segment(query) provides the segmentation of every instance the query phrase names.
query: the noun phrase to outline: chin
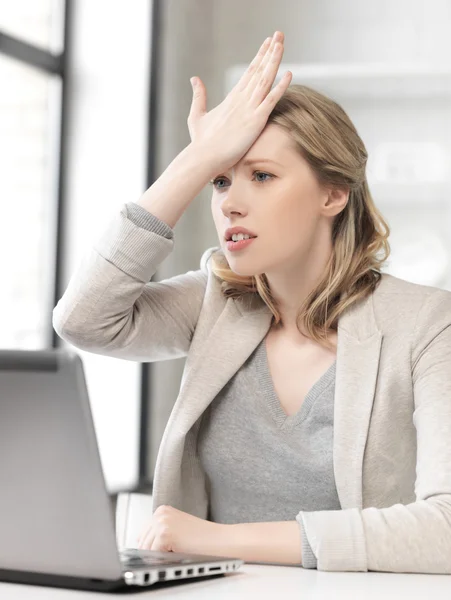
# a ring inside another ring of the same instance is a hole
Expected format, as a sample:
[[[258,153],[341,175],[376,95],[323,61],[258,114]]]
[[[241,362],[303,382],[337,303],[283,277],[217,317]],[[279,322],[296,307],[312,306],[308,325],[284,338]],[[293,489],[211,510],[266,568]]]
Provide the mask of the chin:
[[[250,267],[246,267],[246,265],[241,264],[240,265],[241,261],[236,261],[240,264],[234,264],[235,261],[228,261],[229,267],[236,274],[242,276],[255,276],[264,272],[259,269],[254,268]]]
[[[255,276],[255,272],[253,271],[238,269],[238,270],[234,268],[230,267],[232,271],[236,274],[240,276],[246,276],[250,277],[251,276]]]

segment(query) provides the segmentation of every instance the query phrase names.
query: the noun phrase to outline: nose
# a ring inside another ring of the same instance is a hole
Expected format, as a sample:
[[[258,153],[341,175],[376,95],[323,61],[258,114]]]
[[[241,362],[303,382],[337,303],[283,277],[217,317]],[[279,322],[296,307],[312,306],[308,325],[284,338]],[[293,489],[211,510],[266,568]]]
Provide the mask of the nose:
[[[242,188],[241,193],[236,183],[230,185],[227,191],[223,196],[220,207],[223,213],[227,217],[229,217],[236,214],[241,215],[245,215],[247,212],[244,199],[245,192]]]

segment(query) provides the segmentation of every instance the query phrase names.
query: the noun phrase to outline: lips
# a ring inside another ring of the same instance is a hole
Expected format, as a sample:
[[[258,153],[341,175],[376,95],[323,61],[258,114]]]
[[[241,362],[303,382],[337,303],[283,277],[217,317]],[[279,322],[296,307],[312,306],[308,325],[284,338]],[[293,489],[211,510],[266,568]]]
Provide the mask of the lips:
[[[244,228],[236,227],[234,228],[226,229],[224,237],[226,241],[230,241],[231,240],[233,235],[243,233],[241,234],[249,235],[251,239],[252,238],[258,237],[254,233]]]
[[[248,247],[252,243],[253,239],[257,239],[255,238],[247,238],[249,239],[245,239],[237,241],[236,242],[232,240],[226,242],[226,246],[229,251],[233,252],[242,250]]]

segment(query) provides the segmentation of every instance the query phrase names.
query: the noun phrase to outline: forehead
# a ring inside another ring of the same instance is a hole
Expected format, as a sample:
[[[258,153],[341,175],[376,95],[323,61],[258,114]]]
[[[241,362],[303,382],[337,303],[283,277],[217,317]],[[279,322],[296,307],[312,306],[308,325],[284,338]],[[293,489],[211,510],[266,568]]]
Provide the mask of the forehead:
[[[238,167],[244,167],[249,161],[265,159],[273,160],[282,165],[292,159],[297,157],[298,155],[293,139],[288,132],[274,124],[271,124],[266,126],[257,139],[247,152],[234,167],[232,171]]]

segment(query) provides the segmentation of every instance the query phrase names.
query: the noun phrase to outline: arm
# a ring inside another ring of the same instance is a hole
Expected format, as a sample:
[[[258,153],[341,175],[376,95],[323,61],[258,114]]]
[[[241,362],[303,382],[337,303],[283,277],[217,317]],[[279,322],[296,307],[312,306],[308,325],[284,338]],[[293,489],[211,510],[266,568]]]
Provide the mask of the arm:
[[[302,525],[318,561],[318,570],[333,571],[373,571],[451,574],[451,443],[451,293],[439,289],[428,296],[417,319],[416,335],[412,350],[412,379],[414,395],[413,421],[417,431],[417,476],[415,484],[416,502],[406,505],[398,504],[382,509],[371,507],[360,510],[356,508],[334,511],[300,512],[296,518]]]
[[[230,556],[236,556],[248,562],[279,564],[290,564],[310,568],[317,568],[317,562],[301,524],[298,520],[297,521],[245,523],[225,525],[225,544],[224,553]]]
[[[159,266],[173,248],[173,229],[158,217],[147,211],[157,194],[173,204],[163,214],[174,224],[177,216],[187,206],[193,193],[204,184],[208,172],[208,162],[204,168],[198,167],[203,157],[191,147],[190,153],[186,149],[178,156],[165,173],[142,197],[143,206],[125,205],[90,251],[86,254],[53,312],[53,325],[60,337],[77,347],[91,352],[130,360],[147,361],[164,360],[186,356],[204,298],[208,273],[206,262],[213,249],[207,250],[202,257],[200,270],[192,271],[158,282],[149,282]],[[179,190],[181,181],[185,187],[184,194]],[[172,196],[178,192],[178,203]]]
[[[381,571],[386,572],[451,574],[451,321],[451,293],[440,290],[427,298],[418,317],[416,341],[412,350],[412,374],[415,407],[413,418],[417,433],[417,477],[415,486],[417,501],[407,505],[398,504],[382,509],[371,507],[361,510],[354,508],[344,510],[301,512],[296,516],[296,521],[226,525],[226,553],[231,556],[237,556],[249,562],[262,562],[296,564],[325,571]]]
[[[221,551],[228,556],[235,556],[247,562],[279,564],[288,564],[301,566],[302,561],[299,525],[296,521],[282,521],[277,522],[240,523],[228,525],[224,525],[225,541],[224,546],[221,546]]]

